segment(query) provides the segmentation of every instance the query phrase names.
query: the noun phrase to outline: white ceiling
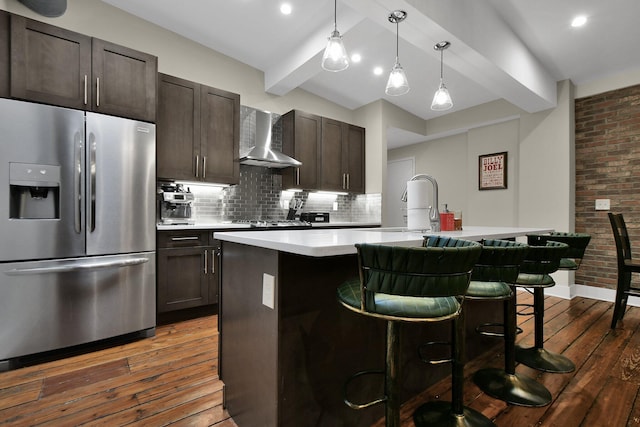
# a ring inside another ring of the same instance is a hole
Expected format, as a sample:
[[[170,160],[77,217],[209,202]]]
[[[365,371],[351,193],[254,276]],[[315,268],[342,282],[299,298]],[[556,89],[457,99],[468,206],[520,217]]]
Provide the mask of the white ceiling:
[[[359,53],[363,60],[342,72],[334,73],[322,70],[320,62],[326,40],[333,28],[334,2],[330,0],[222,0],[102,0],[108,3],[207,46],[265,72],[265,92],[282,95],[298,87],[350,109],[355,109],[382,98],[423,119],[428,119],[498,99],[504,99],[528,112],[540,111],[555,106],[557,81],[567,79],[580,84],[630,70],[640,69],[640,24],[640,0],[338,0],[337,5],[337,25],[349,54]],[[389,71],[394,63],[396,43],[396,26],[387,20],[389,12],[396,9],[408,11],[407,19],[399,25],[399,58],[412,88],[408,94],[397,97],[385,95],[384,90]],[[444,112],[434,112],[428,107],[439,82],[440,54],[433,49],[434,44],[443,40],[451,41],[451,47],[444,52],[444,79],[454,101],[454,109]],[[393,129],[388,136],[390,148],[420,141],[425,137]],[[578,14],[586,15],[589,21],[583,28],[571,28],[570,21]],[[287,16],[281,14],[278,7],[285,2],[291,3],[293,11]],[[372,71],[376,65],[384,68],[383,75],[375,76]]]

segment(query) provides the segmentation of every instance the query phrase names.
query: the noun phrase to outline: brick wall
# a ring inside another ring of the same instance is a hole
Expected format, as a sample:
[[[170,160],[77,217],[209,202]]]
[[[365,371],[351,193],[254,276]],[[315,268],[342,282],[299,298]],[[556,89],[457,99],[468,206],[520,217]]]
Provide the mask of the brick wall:
[[[632,242],[632,250],[640,258],[640,84],[576,100],[575,105],[576,193],[576,232],[585,232],[591,234],[592,238],[581,267],[576,273],[576,283],[585,285],[615,289],[617,278],[617,270],[615,246],[610,225],[606,211],[598,211],[594,209],[595,199],[611,199],[611,212],[623,213]]]

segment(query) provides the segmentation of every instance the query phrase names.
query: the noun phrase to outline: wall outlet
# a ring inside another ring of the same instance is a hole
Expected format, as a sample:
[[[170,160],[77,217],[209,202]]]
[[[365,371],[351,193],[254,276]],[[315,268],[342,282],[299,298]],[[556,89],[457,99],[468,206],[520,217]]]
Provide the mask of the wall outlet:
[[[596,199],[595,202],[595,210],[610,210],[610,199]]]
[[[335,201],[333,203],[333,210],[336,211],[338,210],[338,203],[339,202]]]
[[[262,304],[272,309],[276,308],[275,307],[275,277],[266,273],[263,273],[263,285],[262,300]]]

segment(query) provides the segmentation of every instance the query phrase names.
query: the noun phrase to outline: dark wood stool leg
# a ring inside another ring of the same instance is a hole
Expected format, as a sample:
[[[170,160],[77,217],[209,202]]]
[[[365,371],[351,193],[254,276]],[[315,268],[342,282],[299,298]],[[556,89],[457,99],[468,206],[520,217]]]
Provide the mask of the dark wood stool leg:
[[[625,313],[627,302],[627,296],[625,291],[629,289],[631,280],[631,273],[625,272],[618,272],[618,281],[615,300],[613,317],[611,325],[612,330],[613,328],[614,330],[618,321],[623,319]]]
[[[551,402],[552,396],[548,389],[531,378],[515,372],[516,362],[515,358],[516,320],[516,296],[514,291],[512,297],[504,301],[504,321],[505,369],[488,368],[477,371],[474,375],[474,381],[482,391],[493,397],[515,405],[534,407],[546,406]]]
[[[429,402],[422,405],[414,412],[413,416],[416,427],[461,427],[465,426],[472,427],[495,427],[494,423],[479,412],[464,406],[463,397],[463,389],[465,357],[465,333],[464,310],[462,310],[459,316],[452,321],[452,402]]]
[[[389,321],[387,323],[386,363],[385,384],[385,392],[386,398],[385,411],[386,427],[400,427],[400,406],[399,387],[398,380],[400,376],[400,359],[399,355],[400,343],[400,326],[399,322]]]
[[[516,346],[516,361],[532,368],[547,372],[558,373],[565,373],[575,371],[575,366],[572,361],[562,355],[550,352],[544,349],[544,287],[534,287],[534,311],[535,333],[535,347],[527,348]]]

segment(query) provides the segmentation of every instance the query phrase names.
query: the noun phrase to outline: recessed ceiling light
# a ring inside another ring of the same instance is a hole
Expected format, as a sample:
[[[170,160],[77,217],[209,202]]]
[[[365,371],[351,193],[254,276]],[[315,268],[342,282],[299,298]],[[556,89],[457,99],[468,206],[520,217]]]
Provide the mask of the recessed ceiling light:
[[[571,25],[573,27],[580,27],[586,24],[587,21],[587,17],[583,15],[581,15],[576,17],[572,20]]]
[[[373,69],[373,73],[376,75],[381,75],[383,72],[383,68],[381,67],[376,67]]]
[[[360,54],[356,53],[354,53],[353,55],[352,53],[351,59],[353,63],[359,63],[361,60],[362,59]]]
[[[282,14],[287,15],[291,14],[292,10],[292,9],[291,5],[287,3],[283,3],[280,7],[280,10]]]

